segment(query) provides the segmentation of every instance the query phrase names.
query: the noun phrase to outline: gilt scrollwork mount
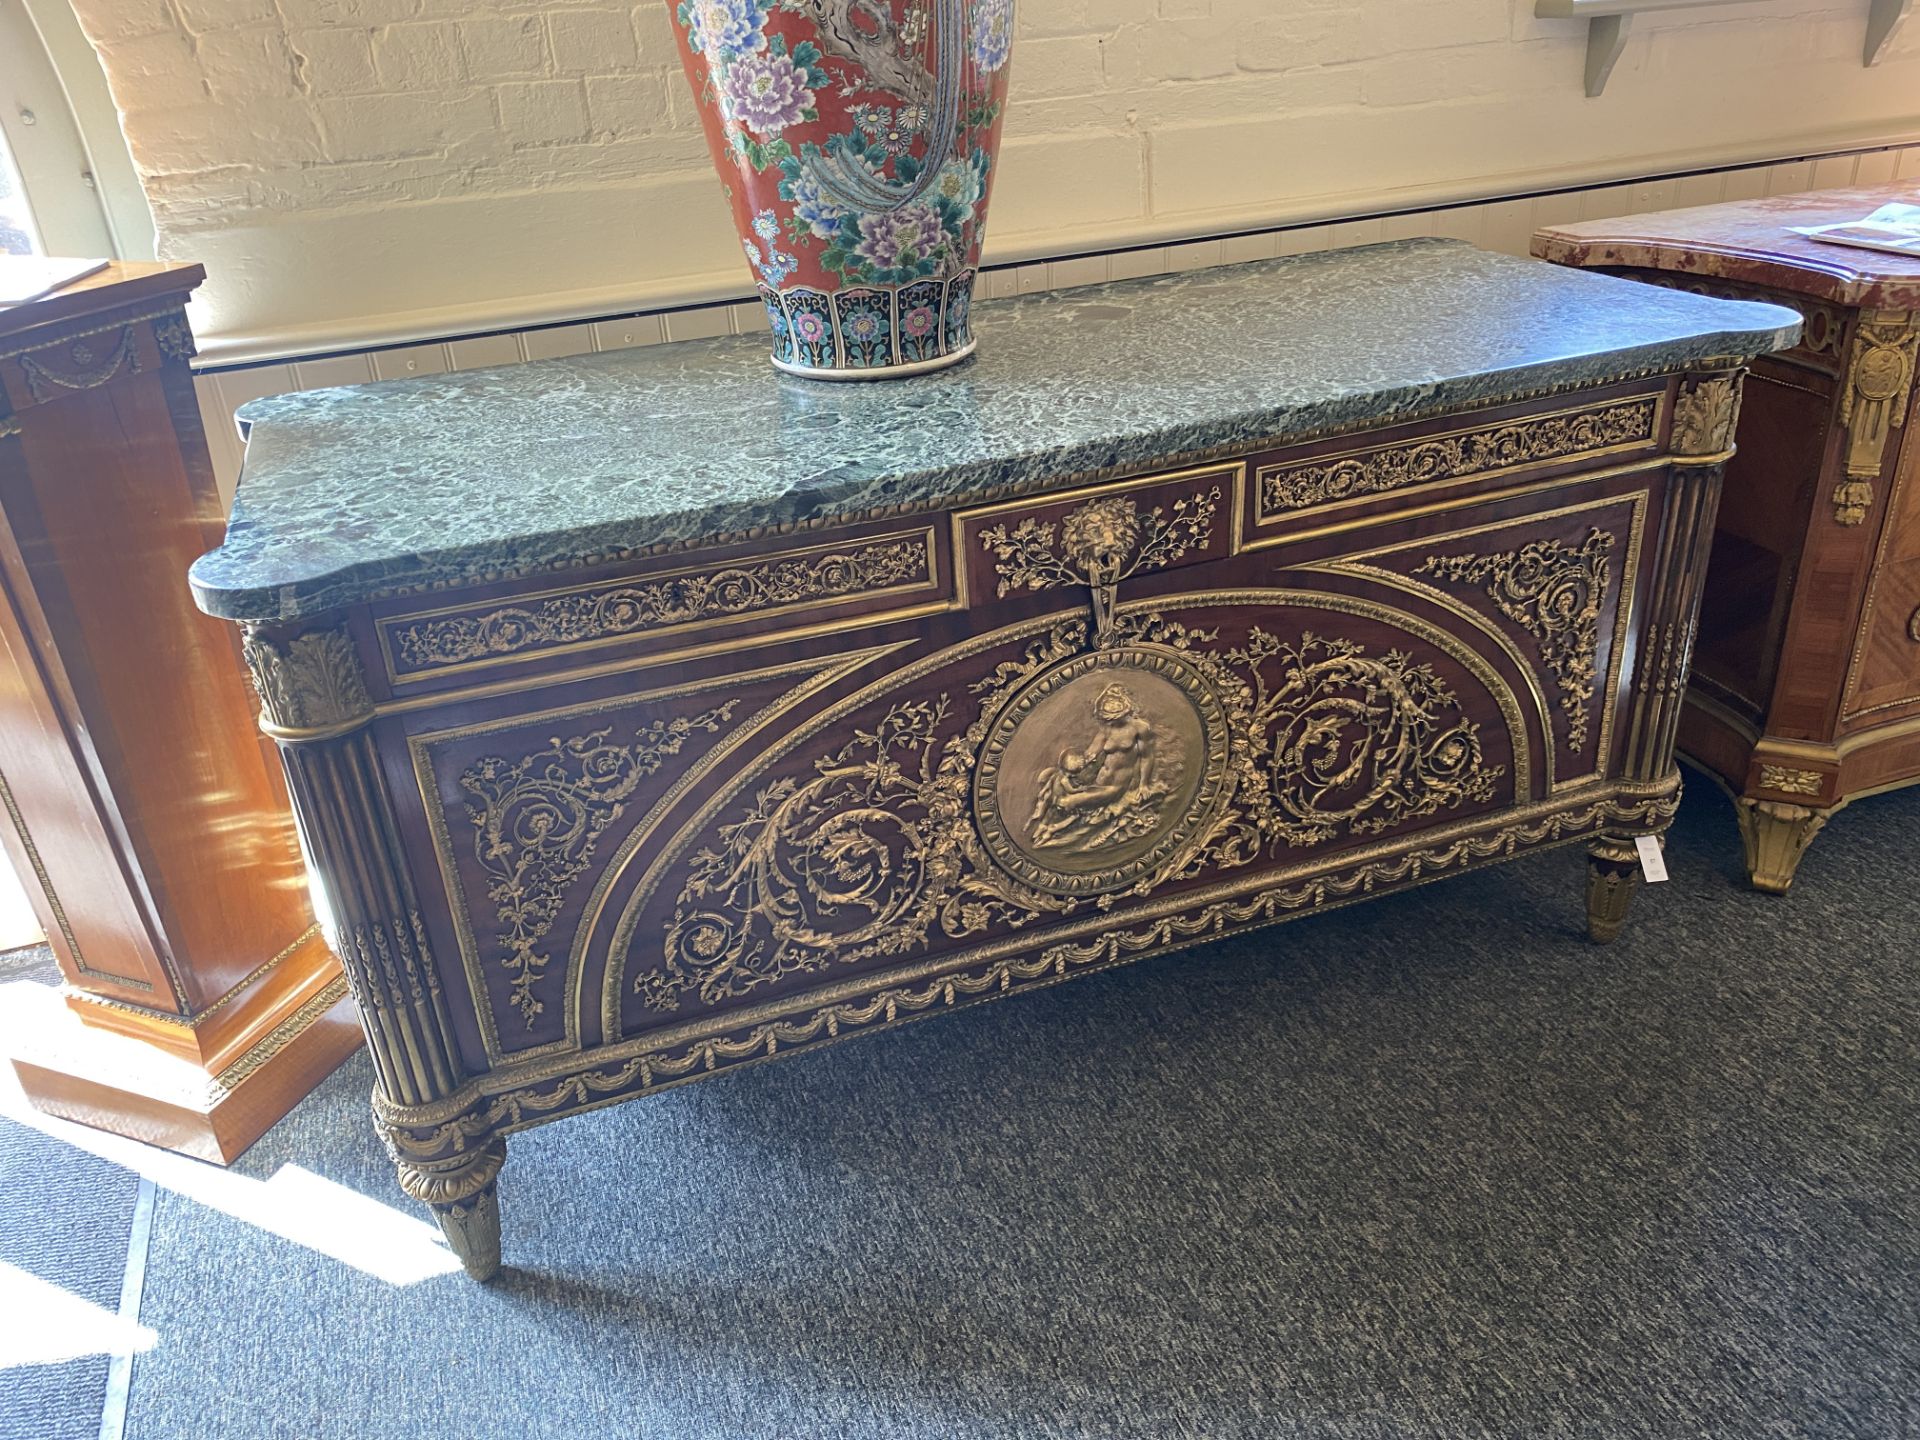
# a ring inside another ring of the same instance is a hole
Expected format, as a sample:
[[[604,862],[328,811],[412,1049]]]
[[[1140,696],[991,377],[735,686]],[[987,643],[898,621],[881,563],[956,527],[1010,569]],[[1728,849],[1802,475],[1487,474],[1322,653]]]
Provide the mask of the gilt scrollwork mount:
[[[1831,496],[1837,524],[1850,527],[1863,524],[1875,500],[1874,482],[1879,477],[1889,435],[1904,425],[1912,393],[1917,359],[1920,355],[1920,313],[1863,311],[1840,397],[1839,420],[1847,436],[1844,478],[1837,483]]]
[[[1066,515],[1059,526],[1028,515],[1012,525],[995,525],[980,532],[980,544],[994,557],[998,595],[1085,585],[1091,593],[1094,643],[1104,645],[1112,635],[1115,597],[1120,584],[1133,576],[1167,567],[1191,551],[1208,546],[1222,490],[1215,487],[1143,513],[1134,499],[1117,495],[1096,497]]]
[[[483,662],[565,652],[575,648],[727,621],[766,616],[805,606],[935,588],[936,562],[929,530],[921,530],[860,541],[745,558],[730,564],[695,568],[530,596],[508,605],[459,608],[434,614],[402,616],[381,626],[397,662],[396,680]]]
[[[460,776],[473,833],[473,855],[487,878],[487,894],[495,909],[501,965],[510,979],[509,1001],[530,1029],[546,1007],[540,987],[551,958],[545,944],[573,883],[591,864],[600,838],[622,813],[639,786],[679,754],[693,736],[719,734],[733,718],[738,702],[729,701],[700,713],[648,720],[629,740],[615,740],[611,726],[568,737],[552,736],[546,748],[515,759],[485,756]]]
[[[1585,749],[1594,695],[1601,620],[1611,585],[1611,557],[1617,543],[1614,534],[1594,527],[1577,548],[1556,539],[1534,540],[1514,551],[1483,555],[1470,553],[1428,557],[1415,571],[1453,582],[1484,583],[1486,594],[1503,615],[1526,630],[1539,646],[1540,655],[1561,690],[1561,707],[1567,719],[1567,745],[1575,752]]]
[[[1523,466],[1597,457],[1651,442],[1655,437],[1662,404],[1657,397],[1638,396],[1606,404],[1541,416],[1529,416],[1440,435],[1400,441],[1353,452],[1262,467],[1257,476],[1257,498],[1262,521],[1299,509],[1399,490],[1414,485],[1494,476]]]

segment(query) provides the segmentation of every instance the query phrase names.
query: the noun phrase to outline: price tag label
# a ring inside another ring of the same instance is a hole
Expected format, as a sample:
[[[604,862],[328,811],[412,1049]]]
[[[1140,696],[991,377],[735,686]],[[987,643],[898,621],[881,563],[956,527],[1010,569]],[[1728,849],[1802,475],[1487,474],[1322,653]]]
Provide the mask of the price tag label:
[[[1659,839],[1651,835],[1637,836],[1635,843],[1644,879],[1650,883],[1664,882],[1669,878]]]

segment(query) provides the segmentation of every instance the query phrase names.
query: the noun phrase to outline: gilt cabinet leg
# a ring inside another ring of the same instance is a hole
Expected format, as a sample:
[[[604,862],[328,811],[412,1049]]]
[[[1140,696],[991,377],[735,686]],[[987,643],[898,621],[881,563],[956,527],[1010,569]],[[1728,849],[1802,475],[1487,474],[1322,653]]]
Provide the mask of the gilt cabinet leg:
[[[311,623],[303,625],[248,625],[242,648],[262,701],[261,726],[279,745],[304,848],[327,916],[327,940],[338,955],[360,1013],[375,1074],[376,1113],[428,1106],[454,1092],[464,1077],[446,989],[431,950],[423,906],[372,729],[376,713],[354,638],[346,625]],[[433,1209],[455,1253],[472,1276],[485,1280],[498,1271],[500,1247],[496,1178],[506,1152],[503,1138],[441,1158],[414,1158],[399,1147],[396,1125],[383,1125],[405,1191]]]
[[[500,1268],[500,1219],[497,1195],[497,1178],[505,1158],[505,1138],[495,1138],[482,1148],[446,1162],[423,1163],[398,1161],[399,1184],[410,1197],[427,1205],[435,1215],[451,1248],[471,1278],[483,1281],[493,1278]]]
[[[1790,887],[1802,855],[1838,807],[1819,809],[1782,802],[1742,798],[1737,801],[1737,814],[1744,844],[1747,871],[1753,888],[1769,893],[1784,894]]]
[[[1607,835],[1589,846],[1589,869],[1586,894],[1589,936],[1595,943],[1608,944],[1617,937],[1624,925],[1634,892],[1640,880],[1640,866],[1634,839]]]

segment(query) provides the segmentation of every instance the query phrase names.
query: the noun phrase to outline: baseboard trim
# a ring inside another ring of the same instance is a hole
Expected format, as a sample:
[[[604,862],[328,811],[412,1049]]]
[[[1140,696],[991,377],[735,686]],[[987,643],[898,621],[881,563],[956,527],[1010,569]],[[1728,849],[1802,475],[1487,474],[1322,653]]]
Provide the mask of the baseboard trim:
[[[1239,241],[1339,224],[1363,224],[1486,206],[1527,202],[1598,189],[1676,181],[1863,155],[1920,145],[1920,129],[1907,128],[1795,150],[1696,156],[1679,165],[1651,165],[1623,172],[1617,164],[1557,172],[1550,180],[1536,173],[1500,177],[1466,192],[1453,183],[1400,191],[1377,205],[1355,209],[1346,196],[1290,202],[1285,208],[1224,211],[1099,229],[1099,233],[1055,234],[989,245],[983,273],[1039,264],[1067,263],[1177,246]],[[579,325],[695,313],[758,304],[743,274],[730,271],[672,278],[633,287],[607,288],[485,302],[469,307],[414,312],[358,321],[298,327],[271,333],[201,338],[197,372],[209,376],[263,365],[322,361],[424,345],[472,341]]]

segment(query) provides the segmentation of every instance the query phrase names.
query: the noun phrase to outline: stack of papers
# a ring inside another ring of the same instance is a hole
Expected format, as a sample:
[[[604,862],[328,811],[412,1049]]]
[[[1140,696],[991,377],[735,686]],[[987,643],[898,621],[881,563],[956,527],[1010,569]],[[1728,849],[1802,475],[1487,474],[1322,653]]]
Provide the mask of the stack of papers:
[[[1793,227],[1797,233],[1825,242],[1920,258],[1920,204],[1888,203],[1860,221],[1817,227]]]
[[[80,259],[32,256],[0,256],[0,305],[16,304],[43,296],[105,268],[109,262],[104,259]]]

